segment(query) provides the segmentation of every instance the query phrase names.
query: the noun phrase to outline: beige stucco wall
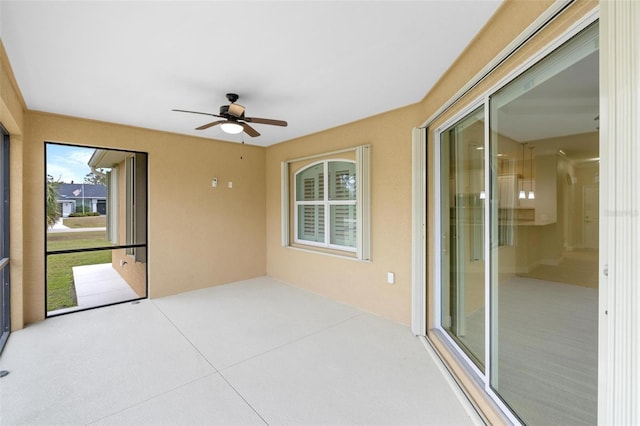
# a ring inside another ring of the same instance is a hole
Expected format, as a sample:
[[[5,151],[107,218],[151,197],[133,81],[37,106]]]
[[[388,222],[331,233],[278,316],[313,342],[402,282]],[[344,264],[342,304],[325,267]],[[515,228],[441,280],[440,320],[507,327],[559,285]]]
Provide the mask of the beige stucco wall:
[[[415,105],[401,109],[267,148],[266,175],[267,193],[267,272],[269,276],[406,324],[410,322],[411,284],[411,172],[412,129],[420,120],[420,111]],[[281,247],[281,162],[307,156],[366,144],[371,144],[371,262],[366,262]],[[395,285],[387,284],[387,272],[395,272]]]
[[[146,270],[147,265],[148,264],[136,261],[134,256],[126,253],[126,249],[117,249],[112,251],[112,266],[127,283],[136,294],[140,297],[146,297],[146,285],[147,287]]]
[[[148,228],[149,296],[153,298],[264,275],[266,271],[265,240],[265,148],[187,136],[31,111],[26,115],[24,150],[23,205],[29,215],[24,218],[24,256],[26,265],[24,283],[24,319],[26,323],[42,319],[44,315],[44,245],[43,210],[44,142],[49,141],[148,152]],[[213,176],[223,183],[216,188],[211,187]],[[233,189],[227,188],[227,181],[233,181]]]

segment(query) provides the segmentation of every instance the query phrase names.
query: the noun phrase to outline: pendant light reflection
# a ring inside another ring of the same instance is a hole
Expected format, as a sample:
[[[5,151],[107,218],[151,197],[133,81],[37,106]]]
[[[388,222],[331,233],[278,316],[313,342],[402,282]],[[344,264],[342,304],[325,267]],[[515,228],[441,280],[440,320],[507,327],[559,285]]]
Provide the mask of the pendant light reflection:
[[[532,169],[533,171],[533,151],[534,147],[530,147],[530,190],[528,194],[528,199],[532,200],[535,199],[535,195],[533,189],[533,181],[534,183]]]
[[[524,170],[525,150],[525,144],[523,144],[522,147],[522,154],[521,173],[522,175],[521,186],[518,197],[520,199],[524,199],[526,198],[526,194],[524,188]]]

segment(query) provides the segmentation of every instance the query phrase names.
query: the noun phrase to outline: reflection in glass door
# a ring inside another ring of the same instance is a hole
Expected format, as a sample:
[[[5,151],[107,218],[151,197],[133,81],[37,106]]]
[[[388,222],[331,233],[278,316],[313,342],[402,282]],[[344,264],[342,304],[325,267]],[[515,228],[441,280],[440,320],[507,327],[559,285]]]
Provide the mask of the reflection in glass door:
[[[441,166],[443,170],[441,209],[443,240],[441,268],[443,285],[441,295],[442,300],[441,321],[443,327],[480,369],[484,370],[485,324],[484,296],[485,292],[484,231],[484,108],[480,107],[460,121],[441,134]]]

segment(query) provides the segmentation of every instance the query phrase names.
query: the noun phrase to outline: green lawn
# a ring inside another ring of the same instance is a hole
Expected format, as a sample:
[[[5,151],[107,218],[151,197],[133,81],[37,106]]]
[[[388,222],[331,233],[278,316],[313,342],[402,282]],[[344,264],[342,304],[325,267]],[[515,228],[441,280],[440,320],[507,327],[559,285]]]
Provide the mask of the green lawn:
[[[72,268],[74,266],[98,264],[111,262],[111,249],[103,251],[48,255],[47,260],[47,310],[51,311],[63,308],[72,307],[77,305]],[[105,246],[111,245],[103,231],[90,232],[48,233],[47,246],[48,251]]]
[[[62,232],[48,233],[47,238],[47,249],[48,251],[98,247],[111,246],[111,242],[107,240],[105,231],[90,231],[88,232]]]
[[[85,217],[71,217],[63,219],[63,224],[70,228],[79,228],[102,227],[106,227],[106,216],[87,216]]]

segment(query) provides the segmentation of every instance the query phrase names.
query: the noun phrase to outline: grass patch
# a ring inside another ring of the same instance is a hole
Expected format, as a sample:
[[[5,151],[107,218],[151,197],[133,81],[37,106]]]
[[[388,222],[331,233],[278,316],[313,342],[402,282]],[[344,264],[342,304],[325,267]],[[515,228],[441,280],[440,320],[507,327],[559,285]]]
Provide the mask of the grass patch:
[[[76,294],[73,279],[72,267],[77,266],[107,263],[111,263],[112,258],[110,249],[101,251],[80,253],[56,254],[47,256],[47,312],[59,309],[77,306]],[[47,240],[47,247],[48,251],[108,246],[112,243],[106,239],[106,233],[102,231],[91,232],[49,233]]]
[[[63,224],[70,228],[83,228],[102,227],[106,227],[106,216],[87,216],[85,217],[71,217],[63,219]]]
[[[83,248],[90,248],[110,246],[113,244],[106,238],[106,231],[89,231],[85,232],[62,232],[48,233],[47,238],[47,251],[76,249]]]

